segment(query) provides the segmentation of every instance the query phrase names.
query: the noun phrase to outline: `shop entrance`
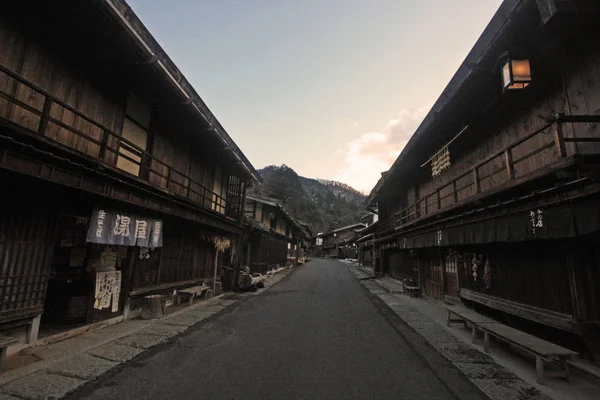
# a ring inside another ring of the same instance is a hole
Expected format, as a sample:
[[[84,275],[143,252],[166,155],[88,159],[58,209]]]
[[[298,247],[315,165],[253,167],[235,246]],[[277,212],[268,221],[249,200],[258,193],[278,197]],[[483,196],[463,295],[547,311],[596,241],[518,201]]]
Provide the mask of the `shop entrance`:
[[[130,247],[124,246],[87,243],[86,236],[89,226],[89,218],[72,216],[59,216],[59,230],[54,248],[39,335],[40,339],[85,325],[101,321],[121,315],[124,301],[121,292],[121,286],[123,271],[129,265],[131,254]]]

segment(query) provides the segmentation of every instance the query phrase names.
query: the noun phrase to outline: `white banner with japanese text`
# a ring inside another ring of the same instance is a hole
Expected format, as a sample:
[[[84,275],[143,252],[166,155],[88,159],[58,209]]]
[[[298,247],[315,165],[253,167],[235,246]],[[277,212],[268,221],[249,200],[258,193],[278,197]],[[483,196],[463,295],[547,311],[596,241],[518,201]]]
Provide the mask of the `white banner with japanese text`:
[[[87,235],[87,242],[102,244],[147,247],[153,248],[162,247],[163,243],[163,224],[162,220],[145,217],[129,213],[117,212],[100,208],[96,208],[92,215]]]

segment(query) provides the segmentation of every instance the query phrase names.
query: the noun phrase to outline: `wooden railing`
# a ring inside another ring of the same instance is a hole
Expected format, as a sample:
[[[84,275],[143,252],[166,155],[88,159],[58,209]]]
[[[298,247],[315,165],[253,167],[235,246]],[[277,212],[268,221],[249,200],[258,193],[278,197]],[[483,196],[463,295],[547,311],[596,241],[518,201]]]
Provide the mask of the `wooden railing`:
[[[4,99],[7,104],[0,104],[0,118],[21,126],[33,133],[83,154],[94,158],[98,161],[116,168],[117,159],[125,159],[138,166],[140,178],[148,184],[189,200],[207,209],[215,211],[237,219],[241,215],[241,190],[225,190],[231,202],[225,198],[149,153],[144,149],[73,107],[30,82],[18,74],[0,65],[0,79],[4,73],[13,80],[13,92],[17,93],[17,86],[22,84],[30,95],[26,98],[35,100],[34,104],[28,104],[0,87],[0,100]],[[50,134],[51,128],[67,130],[81,140],[70,139],[66,141],[58,140],[55,134]],[[65,114],[72,113],[74,123],[70,125],[52,116]],[[15,107],[20,108],[19,112],[28,115],[24,122],[12,117]],[[85,130],[96,133],[96,137],[73,126],[85,124]],[[125,149],[139,159],[127,155],[119,149]],[[234,194],[240,196],[240,201],[233,201]]]
[[[510,182],[520,179],[526,179],[526,176],[567,157],[567,143],[600,143],[600,138],[594,137],[563,137],[563,124],[568,123],[600,123],[600,116],[568,116],[560,115],[553,121],[496,152],[474,165],[466,171],[446,183],[441,184],[432,192],[418,200],[414,204],[399,211],[392,218],[393,226],[399,227],[443,210],[452,208],[468,202],[481,193],[492,190]],[[520,168],[520,166],[539,154],[545,152],[541,162],[534,162],[534,168]],[[538,143],[534,150],[524,153],[520,147],[527,142],[538,139]]]

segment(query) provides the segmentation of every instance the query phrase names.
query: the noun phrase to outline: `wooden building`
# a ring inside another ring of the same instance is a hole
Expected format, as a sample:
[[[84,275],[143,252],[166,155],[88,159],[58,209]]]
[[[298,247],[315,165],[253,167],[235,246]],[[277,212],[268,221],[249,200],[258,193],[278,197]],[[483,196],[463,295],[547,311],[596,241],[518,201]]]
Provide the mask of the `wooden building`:
[[[374,269],[375,253],[376,246],[375,241],[375,233],[377,232],[378,224],[377,225],[378,217],[378,213],[370,212],[361,218],[361,220],[366,226],[366,227],[357,232],[356,247],[357,245],[358,261],[360,266]]]
[[[273,268],[289,266],[296,266],[306,250],[309,235],[305,227],[291,216],[280,203],[273,199],[264,199],[247,195],[245,205],[245,224],[247,228],[247,238],[244,245],[244,262],[253,273],[265,273]]]
[[[320,245],[316,246],[315,253],[318,257],[328,257],[344,259],[346,258],[357,259],[358,255],[356,245],[356,241],[358,238],[358,232],[366,227],[364,223],[357,223],[335,229],[325,233],[319,234],[318,238]]]
[[[258,174],[201,99],[124,0],[39,2],[26,0],[13,3],[0,14],[0,230],[0,330],[3,334],[22,338],[22,342],[35,343],[41,323],[41,335],[100,321],[110,323],[138,314],[142,296],[163,293],[172,296],[175,290],[205,282],[215,285],[216,263],[236,263],[235,257],[223,257],[223,250],[241,245],[244,196],[247,187],[258,179]]]
[[[377,272],[419,281],[425,296],[441,300],[446,296],[464,301],[491,315],[596,358],[600,355],[600,183],[600,46],[599,3],[594,1],[505,0],[454,76],[390,169],[385,172],[369,196],[369,208],[378,208],[379,218],[376,242]]]

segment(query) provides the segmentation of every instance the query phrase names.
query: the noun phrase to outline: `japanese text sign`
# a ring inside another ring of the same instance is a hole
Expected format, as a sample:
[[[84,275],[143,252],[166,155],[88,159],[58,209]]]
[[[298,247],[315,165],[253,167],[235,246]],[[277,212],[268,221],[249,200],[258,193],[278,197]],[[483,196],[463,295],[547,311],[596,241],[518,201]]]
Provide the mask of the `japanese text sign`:
[[[103,244],[108,244],[130,246],[150,247],[151,248],[162,247],[162,236],[163,224],[162,220],[139,216],[134,214],[111,211],[104,209],[96,208],[93,213],[87,235],[87,242]]]

